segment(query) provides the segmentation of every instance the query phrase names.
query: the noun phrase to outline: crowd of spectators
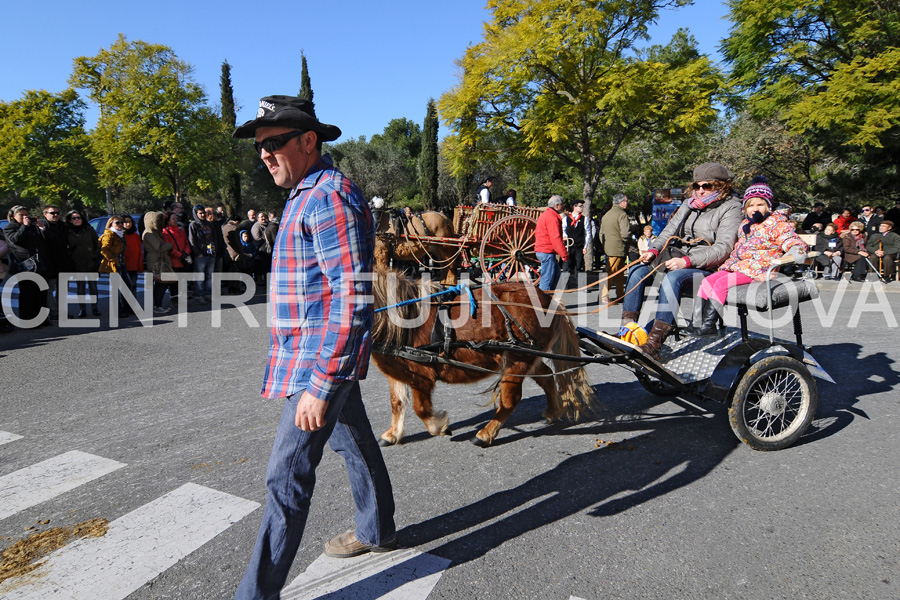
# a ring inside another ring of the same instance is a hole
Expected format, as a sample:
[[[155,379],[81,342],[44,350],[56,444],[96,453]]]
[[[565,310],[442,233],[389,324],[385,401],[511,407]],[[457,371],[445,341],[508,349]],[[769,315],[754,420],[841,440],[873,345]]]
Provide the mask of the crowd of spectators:
[[[20,279],[18,283],[18,318],[24,321],[34,320],[45,306],[49,310],[42,327],[59,319],[60,296],[67,293],[69,281],[74,279],[79,297],[93,296],[91,301],[83,300],[72,308],[80,309],[69,318],[86,318],[89,314],[99,316],[97,280],[80,275],[91,273],[118,274],[132,293],[136,293],[139,274],[146,272],[153,276],[153,310],[155,314],[166,314],[180,301],[190,299],[196,304],[209,304],[214,273],[244,273],[253,277],[256,283],[264,283],[271,266],[271,255],[279,223],[276,213],[248,211],[246,220],[226,215],[224,207],[194,206],[190,213],[186,213],[181,203],[166,203],[163,211],[148,211],[138,223],[128,214],[110,216],[101,235],[89,224],[84,211],[70,210],[61,219],[61,210],[55,205],[46,205],[39,220],[24,206],[14,206],[8,213],[8,222],[0,233],[0,284],[10,275],[27,271],[41,276],[48,284],[45,290],[35,281]],[[188,299],[179,298],[177,284],[166,280],[163,274],[194,272],[203,276],[189,288]],[[242,284],[229,279],[222,293],[243,293]],[[131,314],[131,309],[121,295],[118,300],[120,314]],[[9,328],[4,315],[0,315],[0,327]],[[167,308],[165,301],[167,291],[171,299]]]
[[[800,225],[801,232],[816,235],[814,249],[820,254],[815,260],[815,270],[820,272],[825,279],[840,280],[844,271],[850,271],[850,282],[861,282],[865,280],[869,272],[873,271],[886,283],[897,279],[897,262],[900,255],[900,236],[894,231],[896,223],[900,222],[900,200],[895,207],[887,211],[882,207],[873,207],[869,204],[864,205],[856,216],[850,208],[845,208],[834,218],[826,212],[824,204],[818,202]]]

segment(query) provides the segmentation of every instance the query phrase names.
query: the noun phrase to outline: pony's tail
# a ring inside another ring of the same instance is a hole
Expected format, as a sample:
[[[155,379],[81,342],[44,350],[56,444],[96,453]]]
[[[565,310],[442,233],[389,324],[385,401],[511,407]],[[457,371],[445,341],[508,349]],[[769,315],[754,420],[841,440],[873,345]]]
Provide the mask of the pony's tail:
[[[590,409],[595,399],[594,393],[586,375],[583,363],[556,359],[552,359],[555,375],[555,380],[564,411],[568,417],[577,420],[581,413]],[[556,332],[550,351],[555,354],[569,356],[581,356],[578,336],[576,331],[562,306],[558,306],[554,324]]]

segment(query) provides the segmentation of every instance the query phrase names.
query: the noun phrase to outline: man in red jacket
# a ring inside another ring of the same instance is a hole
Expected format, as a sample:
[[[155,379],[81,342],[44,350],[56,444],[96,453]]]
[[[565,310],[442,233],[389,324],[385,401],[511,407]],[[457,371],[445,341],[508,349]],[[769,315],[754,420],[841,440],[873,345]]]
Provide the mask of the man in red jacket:
[[[546,291],[554,290],[560,277],[560,269],[556,256],[557,254],[564,261],[568,261],[568,254],[562,238],[561,214],[563,210],[563,201],[560,195],[552,195],[548,202],[548,209],[538,218],[535,236],[535,253],[541,264],[539,289]]]

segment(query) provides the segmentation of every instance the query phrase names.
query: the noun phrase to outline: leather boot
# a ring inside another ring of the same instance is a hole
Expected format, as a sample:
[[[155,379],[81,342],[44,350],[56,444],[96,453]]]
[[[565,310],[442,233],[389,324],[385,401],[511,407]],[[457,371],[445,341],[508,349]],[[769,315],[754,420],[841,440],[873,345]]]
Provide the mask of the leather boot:
[[[640,315],[640,311],[622,311],[621,323],[620,327],[632,322],[637,322]]]
[[[713,301],[709,299],[701,299],[701,309],[702,317],[701,326],[698,328],[691,327],[691,331],[696,335],[707,337],[717,335],[719,329],[718,325],[721,320],[720,316]]]
[[[639,347],[645,354],[658,361],[660,348],[666,339],[674,329],[674,325],[661,321],[659,318],[653,321],[653,326],[648,335],[648,341]]]

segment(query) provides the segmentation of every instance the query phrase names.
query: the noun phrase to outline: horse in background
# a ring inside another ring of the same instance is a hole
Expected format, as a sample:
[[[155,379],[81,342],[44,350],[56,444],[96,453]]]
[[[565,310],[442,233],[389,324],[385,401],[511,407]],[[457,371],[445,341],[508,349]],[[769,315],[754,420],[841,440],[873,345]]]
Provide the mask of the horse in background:
[[[593,393],[581,363],[553,358],[553,370],[538,356],[504,349],[478,350],[467,348],[453,348],[443,357],[491,371],[486,372],[455,364],[423,363],[408,360],[390,352],[391,348],[424,346],[429,343],[439,311],[435,303],[424,301],[401,306],[393,306],[406,300],[425,297],[439,290],[437,284],[411,279],[396,271],[376,269],[373,287],[375,308],[390,306],[387,310],[376,313],[372,334],[374,363],[389,379],[392,414],[391,427],[381,436],[380,445],[385,446],[399,443],[404,436],[406,408],[411,398],[414,411],[432,435],[450,435],[448,412],[433,410],[432,396],[437,381],[453,384],[476,382],[500,374],[492,389],[496,414],[475,436],[472,443],[484,447],[491,444],[522,398],[522,387],[525,377],[532,377],[544,391],[548,403],[542,416],[549,422],[566,416],[575,418],[592,404]],[[554,303],[547,294],[528,283],[505,283],[471,289],[475,302],[475,314],[471,316],[469,299],[463,295],[449,306],[449,316],[454,324],[452,339],[459,342],[507,341],[511,337],[542,351],[565,356],[581,356],[579,342],[576,332],[563,307]],[[546,324],[542,324],[535,307],[545,312]],[[499,305],[505,308],[512,320],[506,320]]]
[[[401,219],[398,210],[392,214],[386,210],[375,211],[376,229],[376,242],[374,251],[376,266],[382,269],[389,269],[391,258],[404,261],[416,261],[426,264],[429,257],[434,259],[440,280],[444,285],[455,285],[457,281],[457,266],[459,262],[460,247],[433,243],[423,240],[408,239],[406,235],[453,238],[455,234],[451,219],[439,212],[425,212],[420,215],[415,215],[408,220]]]

